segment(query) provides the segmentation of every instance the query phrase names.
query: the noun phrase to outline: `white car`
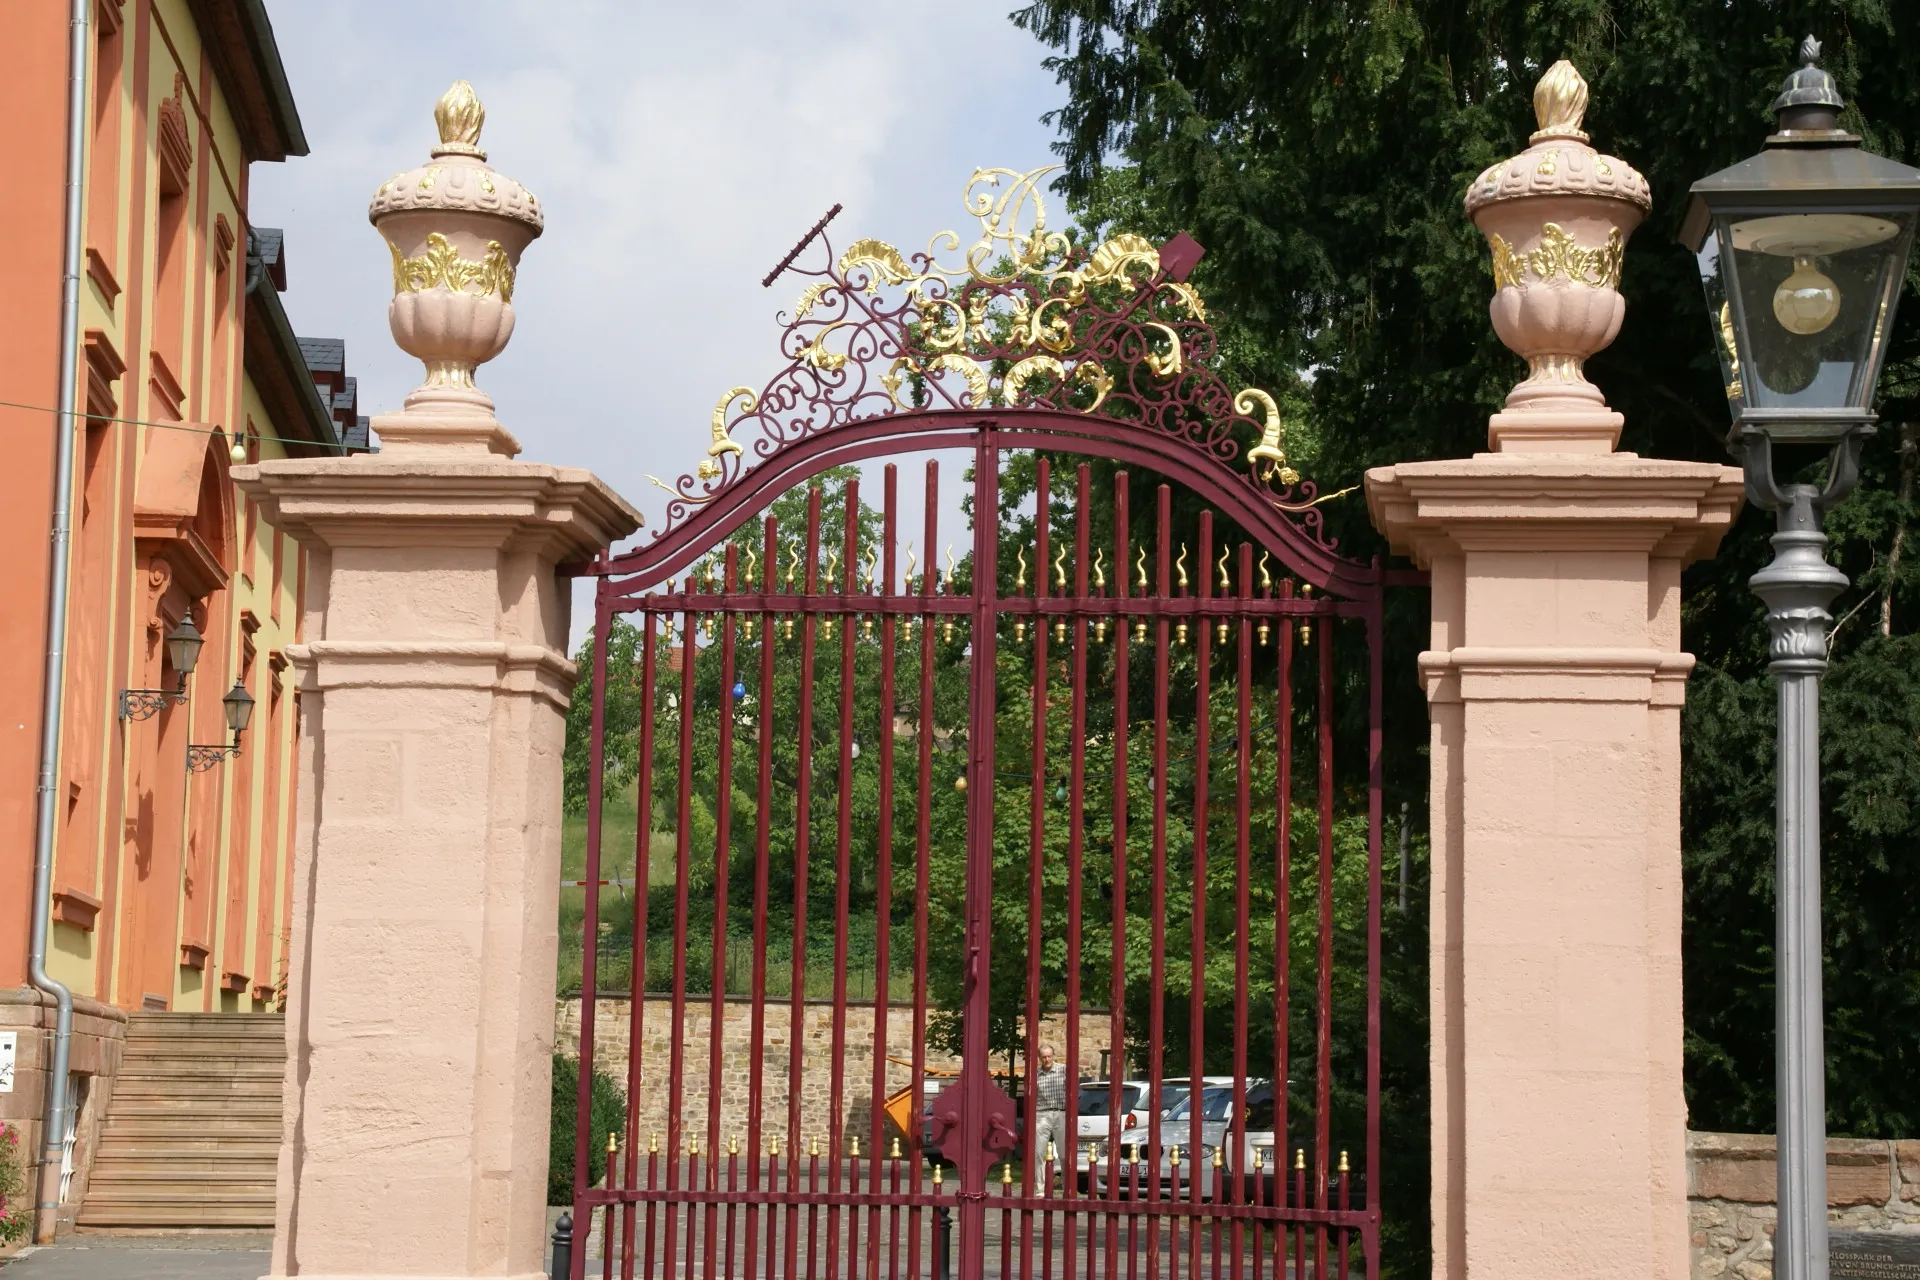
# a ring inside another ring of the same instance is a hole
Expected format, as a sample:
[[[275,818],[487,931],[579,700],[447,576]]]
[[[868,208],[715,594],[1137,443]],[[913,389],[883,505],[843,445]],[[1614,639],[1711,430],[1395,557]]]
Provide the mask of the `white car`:
[[[1083,1186],[1092,1160],[1109,1145],[1112,1118],[1112,1086],[1106,1080],[1081,1083],[1078,1088],[1078,1113],[1076,1119],[1076,1167]],[[1120,1142],[1125,1143],[1130,1132],[1142,1131],[1152,1116],[1148,1109],[1149,1081],[1131,1080],[1120,1082]]]

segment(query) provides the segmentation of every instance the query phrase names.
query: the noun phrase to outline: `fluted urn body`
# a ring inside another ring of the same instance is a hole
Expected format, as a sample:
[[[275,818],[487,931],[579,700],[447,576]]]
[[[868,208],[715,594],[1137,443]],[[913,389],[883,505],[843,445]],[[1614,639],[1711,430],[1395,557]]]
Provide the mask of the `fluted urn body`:
[[[465,80],[456,82],[435,106],[440,141],[426,164],[396,176],[378,188],[369,209],[370,220],[386,241],[392,258],[394,295],[389,307],[389,326],[398,345],[426,365],[426,379],[405,400],[408,415],[461,417],[493,414],[492,401],[474,385],[476,367],[501,353],[514,331],[513,290],[521,252],[544,228],[538,200],[518,182],[490,168],[477,144],[486,112]],[[382,432],[383,442],[393,435],[390,426]]]
[[[1512,451],[1611,451],[1621,422],[1584,374],[1584,360],[1614,341],[1624,316],[1624,302],[1618,290],[1626,240],[1651,207],[1647,180],[1623,160],[1596,152],[1580,127],[1588,99],[1587,85],[1572,64],[1563,60],[1549,69],[1536,88],[1534,102],[1539,126],[1527,150],[1486,170],[1470,185],[1464,201],[1467,214],[1486,236],[1492,253],[1495,291],[1489,312],[1501,342],[1528,361],[1529,375],[1512,389],[1490,429],[1492,447]]]

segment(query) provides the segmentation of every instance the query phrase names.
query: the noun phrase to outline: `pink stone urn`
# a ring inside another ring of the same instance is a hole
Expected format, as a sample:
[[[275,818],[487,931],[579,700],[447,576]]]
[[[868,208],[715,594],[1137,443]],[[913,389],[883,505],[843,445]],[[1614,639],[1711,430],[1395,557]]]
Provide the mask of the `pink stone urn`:
[[[1612,452],[1623,421],[1583,373],[1583,361],[1615,339],[1625,312],[1618,288],[1626,241],[1651,206],[1646,179],[1623,160],[1596,152],[1580,127],[1588,101],[1588,85],[1569,61],[1556,62],[1535,86],[1534,103],[1538,127],[1527,150],[1484,171],[1467,189],[1464,209],[1491,245],[1495,292],[1489,311],[1501,342],[1528,361],[1529,375],[1509,392],[1504,409],[1490,421],[1490,448],[1510,452]]]
[[[417,443],[484,444],[491,453],[517,453],[513,439],[493,421],[493,401],[474,384],[475,368],[501,353],[514,330],[512,298],[521,251],[544,230],[539,201],[518,182],[490,168],[478,143],[486,112],[469,83],[461,79],[440,98],[434,110],[440,141],[426,164],[398,175],[377,189],[368,216],[387,243],[392,257],[394,293],[389,309],[389,326],[398,346],[425,363],[427,379],[405,398],[405,413],[384,415],[376,425],[384,447]]]

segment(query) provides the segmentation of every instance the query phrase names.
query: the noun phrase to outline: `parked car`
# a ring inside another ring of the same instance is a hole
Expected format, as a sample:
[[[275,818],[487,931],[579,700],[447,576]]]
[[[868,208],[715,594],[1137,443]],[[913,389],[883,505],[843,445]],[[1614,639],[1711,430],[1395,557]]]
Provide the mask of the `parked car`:
[[[1111,1135],[1113,1091],[1116,1087],[1120,1090],[1120,1125],[1123,1134],[1142,1128],[1153,1117],[1148,1109],[1149,1082],[1133,1080],[1113,1085],[1106,1081],[1094,1081],[1081,1084],[1078,1088],[1076,1127],[1076,1166],[1080,1184],[1084,1187],[1090,1162],[1096,1151],[1105,1148]]]
[[[1192,1086],[1189,1076],[1176,1079],[1163,1079],[1160,1088],[1160,1115],[1164,1117],[1185,1101],[1191,1092]],[[1233,1084],[1233,1076],[1202,1076],[1202,1088],[1229,1087]]]
[[[1211,1199],[1222,1185],[1232,1195],[1234,1170],[1243,1168],[1251,1181],[1248,1197],[1273,1202],[1275,1172],[1289,1166],[1286,1152],[1294,1147],[1311,1145],[1311,1138],[1284,1145],[1277,1140],[1275,1095],[1269,1081],[1248,1081],[1246,1121],[1235,1150],[1233,1118],[1234,1090],[1230,1087],[1208,1087],[1200,1098],[1201,1142],[1195,1149],[1191,1135],[1192,1099],[1175,1108],[1157,1127],[1161,1138],[1157,1161],[1147,1163],[1150,1149],[1145,1139],[1130,1149],[1124,1142],[1109,1160],[1104,1154],[1089,1171],[1090,1194],[1105,1195],[1110,1180],[1117,1184],[1119,1196],[1145,1195],[1156,1182],[1163,1197],[1175,1194],[1176,1186],[1181,1199],[1190,1195],[1197,1172],[1201,1180],[1201,1199]],[[1311,1112],[1296,1108],[1289,1113],[1289,1126],[1295,1135],[1312,1133]]]

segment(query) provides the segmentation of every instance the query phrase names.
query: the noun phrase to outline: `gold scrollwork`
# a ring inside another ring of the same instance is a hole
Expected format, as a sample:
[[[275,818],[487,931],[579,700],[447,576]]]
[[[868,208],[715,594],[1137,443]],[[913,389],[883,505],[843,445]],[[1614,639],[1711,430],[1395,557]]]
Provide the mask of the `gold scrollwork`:
[[[1538,278],[1549,281],[1563,275],[1569,282],[1595,288],[1616,288],[1620,280],[1624,257],[1624,241],[1619,227],[1611,229],[1606,244],[1593,248],[1583,248],[1558,223],[1547,223],[1543,225],[1539,246],[1522,255],[1498,234],[1489,236],[1496,288],[1523,287],[1529,270]]]
[[[744,454],[743,447],[731,439],[727,423],[728,409],[736,399],[741,400],[741,413],[748,414],[755,412],[758,406],[758,400],[751,386],[735,386],[725,392],[716,405],[711,418],[712,441],[707,450],[710,459],[716,459],[727,453]]]
[[[1081,280],[1088,285],[1127,281],[1131,269],[1138,269],[1143,277],[1150,278],[1159,271],[1159,256],[1157,247],[1144,237],[1129,233],[1120,233],[1097,247],[1080,273]]]
[[[1160,377],[1171,377],[1183,371],[1183,359],[1182,346],[1178,335],[1171,327],[1159,322],[1149,321],[1144,324],[1143,328],[1157,331],[1165,336],[1169,344],[1168,350],[1164,352],[1149,347],[1143,359],[1151,372]]]
[[[1570,281],[1598,288],[1615,288],[1619,283],[1624,253],[1624,241],[1619,227],[1611,228],[1606,245],[1592,249],[1582,249],[1559,224],[1547,223],[1543,225],[1540,246],[1527,254],[1527,265],[1541,278],[1550,279],[1562,272]]]
[[[1492,267],[1497,290],[1509,287],[1520,287],[1523,283],[1525,266],[1510,244],[1498,234],[1489,234],[1492,257]]]
[[[1017,404],[1023,395],[1027,382],[1036,374],[1044,372],[1064,381],[1067,375],[1067,370],[1061,361],[1051,355],[1037,354],[1022,359],[1009,368],[1002,380],[1002,401],[1010,406]]]
[[[504,302],[511,302],[516,272],[500,242],[488,241],[485,257],[478,261],[462,258],[445,235],[435,231],[427,236],[427,252],[419,257],[403,258],[397,246],[389,240],[395,293],[418,292],[443,286],[453,292],[474,292],[483,297],[498,293]]]
[[[795,304],[792,322],[796,323],[807,316],[833,282],[824,280],[815,282],[804,289]]]
[[[930,374],[945,370],[961,374],[965,379],[975,407],[983,407],[987,402],[989,387],[988,376],[978,363],[958,353],[945,353],[928,360],[925,371]]]
[[[1247,450],[1246,461],[1263,480],[1277,479],[1289,486],[1299,482],[1299,473],[1287,465],[1284,449],[1282,419],[1277,405],[1270,394],[1257,388],[1248,388],[1238,393],[1234,400],[1235,412],[1252,417],[1257,408],[1262,414],[1262,433],[1260,439]]]
[[[851,269],[860,265],[869,268],[868,294],[877,293],[878,283],[900,284],[912,279],[914,275],[898,250],[886,242],[878,239],[868,238],[854,241],[842,255],[837,264],[838,274],[844,278]]]
[[[1112,377],[1101,364],[1093,360],[1083,360],[1073,370],[1072,381],[1080,383],[1092,390],[1095,398],[1081,411],[1090,414],[1096,411],[1107,397],[1113,386]]]
[[[824,345],[824,338],[836,328],[850,325],[850,321],[840,320],[827,323],[816,334],[811,342],[799,354],[798,359],[816,369],[828,372],[837,371],[846,365],[848,357],[845,353],[828,351]]]

